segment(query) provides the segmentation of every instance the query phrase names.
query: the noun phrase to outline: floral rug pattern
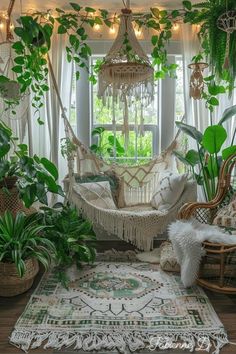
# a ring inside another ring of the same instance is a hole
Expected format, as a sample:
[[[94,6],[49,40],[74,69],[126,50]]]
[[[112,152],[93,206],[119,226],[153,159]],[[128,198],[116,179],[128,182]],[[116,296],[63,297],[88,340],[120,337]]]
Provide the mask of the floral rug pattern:
[[[16,324],[10,339],[11,343],[26,351],[31,348],[41,347],[59,349],[72,346],[73,349],[82,349],[86,351],[106,349],[110,350],[117,349],[122,353],[139,350],[144,348],[155,349],[197,349],[208,350],[212,348],[215,354],[219,353],[222,346],[227,343],[227,338],[222,325],[204,292],[197,286],[185,289],[182,284],[179,276],[166,273],[149,264],[143,263],[98,262],[94,265],[85,267],[79,271],[73,267],[67,272],[70,279],[68,290],[64,288],[57,282],[57,270],[55,269],[44,275],[38,287],[32,296],[24,312]]]

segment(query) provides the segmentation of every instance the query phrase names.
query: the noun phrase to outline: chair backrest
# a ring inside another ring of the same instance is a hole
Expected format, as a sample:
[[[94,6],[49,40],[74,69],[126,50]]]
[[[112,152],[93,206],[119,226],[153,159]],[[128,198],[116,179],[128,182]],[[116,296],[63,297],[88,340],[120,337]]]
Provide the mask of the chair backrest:
[[[226,205],[230,203],[236,192],[236,153],[231,155],[228,159],[224,161],[221,167],[220,172],[218,185],[217,190],[215,197],[211,201],[206,203],[202,202],[199,202],[187,204],[181,208],[178,217],[181,219],[188,219],[194,216],[199,222],[211,224],[216,216],[217,211]]]

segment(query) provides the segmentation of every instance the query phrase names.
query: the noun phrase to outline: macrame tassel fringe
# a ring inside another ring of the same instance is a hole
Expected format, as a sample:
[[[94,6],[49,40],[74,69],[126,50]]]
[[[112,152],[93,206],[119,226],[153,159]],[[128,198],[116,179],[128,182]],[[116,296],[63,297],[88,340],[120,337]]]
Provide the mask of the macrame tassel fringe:
[[[117,349],[120,353],[126,353],[128,348],[132,352],[147,348],[153,351],[156,349],[164,350],[173,349],[180,349],[187,350],[191,352],[195,350],[201,350],[209,352],[213,349],[212,354],[219,354],[222,347],[229,343],[226,334],[224,330],[215,332],[193,333],[184,334],[182,333],[176,333],[150,334],[139,332],[122,332],[112,331],[108,333],[98,332],[62,332],[31,331],[15,329],[12,333],[10,339],[10,343],[21,349],[26,353],[31,349],[38,348],[44,344],[43,348],[46,349],[52,348],[53,349],[59,350],[65,347],[73,347],[77,350],[92,351],[96,351],[104,349],[109,350],[113,350]]]

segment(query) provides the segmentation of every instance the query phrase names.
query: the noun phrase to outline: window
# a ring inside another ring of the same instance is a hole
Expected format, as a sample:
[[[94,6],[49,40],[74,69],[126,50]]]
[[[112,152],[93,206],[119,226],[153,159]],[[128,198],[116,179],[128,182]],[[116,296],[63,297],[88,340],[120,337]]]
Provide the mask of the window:
[[[75,131],[77,125],[76,118],[77,114],[76,116],[76,78],[74,74],[72,77],[72,82],[71,97],[70,114],[69,119],[72,129]],[[74,71],[75,73],[75,70]]]
[[[141,107],[138,111],[134,105],[129,108],[129,141],[128,148],[121,154],[117,153],[115,157],[112,153],[106,157],[111,160],[116,160],[120,163],[124,162],[132,164],[142,163],[152,158],[156,154],[158,153],[158,137],[159,133],[158,129],[159,105],[159,99],[158,95],[159,87],[159,83],[156,83],[155,90],[154,101],[147,107],[143,109],[143,120],[145,124],[140,124],[141,118]],[[102,100],[97,97],[98,85],[91,85],[90,88],[91,97],[90,101],[91,105],[91,125],[92,131],[98,127],[103,127],[105,130],[102,137],[104,146],[109,146],[109,136],[115,135],[119,143],[122,147],[125,145],[124,136],[122,132],[123,126],[123,110],[116,106],[115,114],[116,120],[115,133],[112,121],[113,113],[112,107],[103,106]],[[91,61],[91,65],[94,65],[97,60],[102,57],[97,56],[92,56]],[[97,143],[96,138],[92,141]]]
[[[182,56],[176,56],[176,64],[178,64],[178,67],[176,71],[177,78],[176,81],[176,105],[175,109],[176,119],[174,120],[178,121],[181,120],[184,114],[184,90],[183,71],[183,61]]]

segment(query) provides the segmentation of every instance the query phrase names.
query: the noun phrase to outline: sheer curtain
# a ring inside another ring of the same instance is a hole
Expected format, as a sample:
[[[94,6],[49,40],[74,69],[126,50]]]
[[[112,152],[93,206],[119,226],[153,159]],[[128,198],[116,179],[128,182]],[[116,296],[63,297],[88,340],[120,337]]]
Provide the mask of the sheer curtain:
[[[181,24],[181,38],[183,61],[183,66],[184,88],[184,95],[185,113],[186,119],[185,123],[195,126],[198,130],[203,131],[209,125],[210,121],[209,111],[206,109],[205,104],[203,100],[193,100],[189,95],[189,85],[190,81],[191,71],[188,66],[192,61],[193,56],[197,54],[199,51],[200,44],[197,35],[197,27],[187,24]]]

